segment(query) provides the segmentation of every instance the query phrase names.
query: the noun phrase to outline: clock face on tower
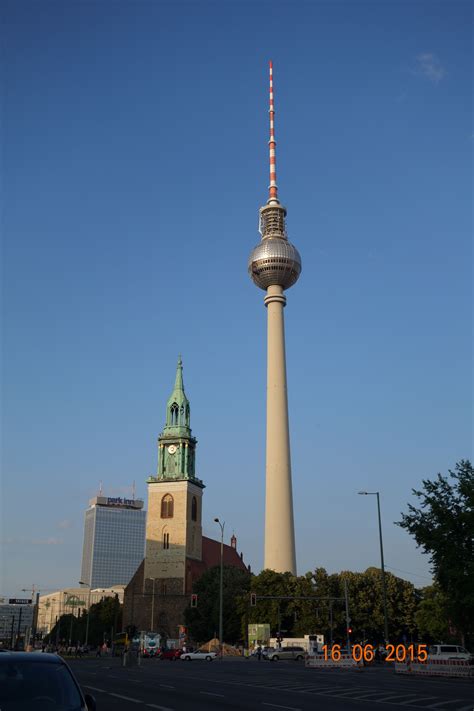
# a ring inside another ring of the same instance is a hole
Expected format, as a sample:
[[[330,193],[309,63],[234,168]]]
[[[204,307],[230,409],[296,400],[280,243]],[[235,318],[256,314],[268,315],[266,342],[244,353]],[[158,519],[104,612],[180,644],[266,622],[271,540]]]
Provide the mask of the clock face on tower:
[[[176,452],[177,448],[174,444],[168,446],[168,453],[170,454],[174,454]]]

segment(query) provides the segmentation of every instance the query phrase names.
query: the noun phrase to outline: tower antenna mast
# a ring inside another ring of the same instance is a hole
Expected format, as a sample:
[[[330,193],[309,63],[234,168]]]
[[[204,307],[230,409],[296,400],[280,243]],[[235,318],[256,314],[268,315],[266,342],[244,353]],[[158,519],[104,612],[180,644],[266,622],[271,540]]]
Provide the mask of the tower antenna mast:
[[[270,59],[269,66],[269,118],[270,126],[269,149],[270,179],[268,204],[278,203],[278,188],[276,180],[276,146],[275,133],[274,118],[275,114],[274,103],[273,74],[273,64]]]

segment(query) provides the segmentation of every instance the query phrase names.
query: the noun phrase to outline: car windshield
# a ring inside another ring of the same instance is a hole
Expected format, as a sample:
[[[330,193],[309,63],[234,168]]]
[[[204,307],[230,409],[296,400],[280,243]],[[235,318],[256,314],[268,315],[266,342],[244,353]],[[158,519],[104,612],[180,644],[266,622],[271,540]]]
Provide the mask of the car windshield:
[[[82,711],[83,707],[81,697],[77,687],[66,665],[47,662],[39,662],[17,661],[12,659],[5,662],[0,663],[0,710],[5,711],[23,711],[28,708],[37,711]]]

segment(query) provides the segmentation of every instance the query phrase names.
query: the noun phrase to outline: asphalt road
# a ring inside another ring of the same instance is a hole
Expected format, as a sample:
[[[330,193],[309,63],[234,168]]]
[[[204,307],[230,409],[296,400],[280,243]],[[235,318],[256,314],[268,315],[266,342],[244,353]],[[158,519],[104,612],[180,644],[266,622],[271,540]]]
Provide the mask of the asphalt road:
[[[85,692],[96,696],[97,711],[120,711],[156,709],[163,711],[217,711],[229,709],[248,709],[252,711],[312,711],[316,710],[341,711],[372,708],[377,711],[380,705],[405,709],[430,709],[436,711],[474,711],[474,680],[399,676],[389,667],[366,668],[362,671],[333,669],[325,671],[305,668],[303,663],[280,661],[276,663],[244,659],[217,661],[171,662],[145,659],[139,667],[124,668],[120,666],[120,659],[97,659],[72,660],[70,664]]]

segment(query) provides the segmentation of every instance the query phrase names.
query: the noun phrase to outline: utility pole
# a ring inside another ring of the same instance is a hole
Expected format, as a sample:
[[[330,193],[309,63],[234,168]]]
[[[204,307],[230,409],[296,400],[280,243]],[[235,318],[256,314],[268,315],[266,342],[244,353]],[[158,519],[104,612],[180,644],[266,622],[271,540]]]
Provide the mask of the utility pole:
[[[377,499],[378,520],[379,534],[380,553],[381,561],[381,572],[382,584],[383,600],[384,622],[384,629],[385,645],[387,645],[389,640],[388,631],[388,622],[387,599],[387,593],[384,560],[383,544],[381,520],[380,501],[380,495],[378,491],[376,492],[359,491],[358,495],[375,495]]]
[[[219,518],[215,518],[214,521],[219,524],[221,531],[221,538],[220,561],[220,589],[219,612],[219,640],[220,658],[222,662],[223,656],[223,550],[224,532],[225,522],[223,523],[220,522]]]
[[[349,629],[350,625],[349,608],[348,595],[347,580],[345,577],[344,581],[345,599],[346,619],[347,641],[347,646],[349,655],[351,651],[351,646]]]

